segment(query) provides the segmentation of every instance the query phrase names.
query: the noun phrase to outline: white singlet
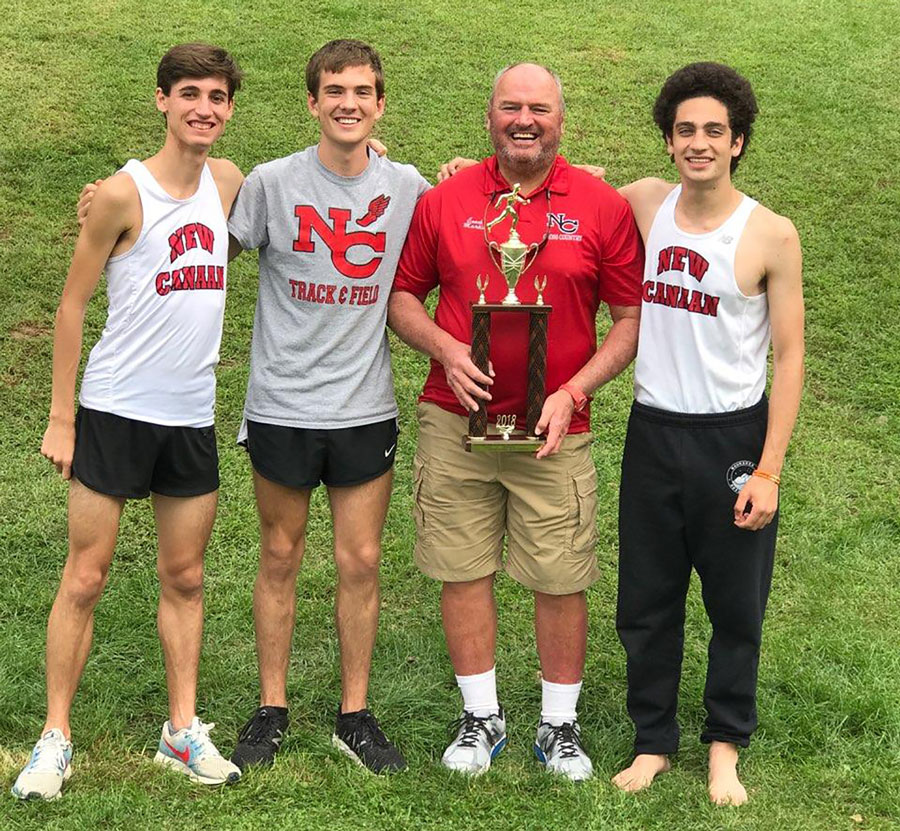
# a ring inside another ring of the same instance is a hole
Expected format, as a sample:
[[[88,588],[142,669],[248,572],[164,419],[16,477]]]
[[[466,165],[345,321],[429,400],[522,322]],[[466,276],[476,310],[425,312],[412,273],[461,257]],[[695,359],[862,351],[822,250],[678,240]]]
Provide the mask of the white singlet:
[[[758,203],[746,195],[729,218],[715,230],[701,234],[686,233],[675,224],[675,207],[681,191],[680,184],[668,195],[657,212],[647,239],[638,352],[635,367],[635,398],[639,403],[669,411],[683,413],[721,413],[749,407],[758,402],[764,393],[770,331],[766,293],[746,297],[737,286],[734,269],[735,253],[749,216]]]
[[[188,199],[176,199],[165,192],[141,161],[129,160],[121,170],[131,176],[138,189],[143,215],[142,228],[136,244],[126,253],[108,259],[105,270],[109,303],[108,318],[100,339],[91,351],[81,386],[80,403],[85,407],[147,422],[169,426],[206,427],[214,422],[215,382],[214,370],[218,361],[225,301],[228,231],[220,197],[208,165],[204,165],[197,191]]]

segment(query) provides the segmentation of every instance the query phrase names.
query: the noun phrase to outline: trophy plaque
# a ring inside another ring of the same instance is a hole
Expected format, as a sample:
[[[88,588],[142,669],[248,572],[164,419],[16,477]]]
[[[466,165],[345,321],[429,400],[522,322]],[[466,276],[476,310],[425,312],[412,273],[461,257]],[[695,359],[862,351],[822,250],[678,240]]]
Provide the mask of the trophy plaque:
[[[493,207],[503,209],[497,217],[484,225],[485,238],[493,261],[506,281],[508,291],[501,303],[487,303],[484,294],[490,275],[480,274],[475,278],[480,297],[472,305],[471,359],[478,369],[487,375],[489,362],[491,318],[493,314],[526,313],[529,317],[527,365],[524,369],[526,388],[526,420],[524,435],[516,430],[516,414],[498,414],[496,418],[497,434],[488,434],[488,416],[486,402],[479,400],[479,409],[470,413],[468,434],[462,438],[466,450],[476,452],[535,452],[545,443],[545,436],[538,436],[534,433],[544,403],[547,350],[547,333],[548,315],[553,308],[542,301],[547,277],[535,277],[534,284],[537,294],[536,302],[527,304],[521,302],[516,294],[516,287],[522,275],[535,260],[542,243],[523,244],[517,232],[518,217],[516,205],[529,203],[519,194],[520,186],[517,182],[510,193],[500,194]],[[504,242],[488,241],[487,232],[511,217],[509,238]]]

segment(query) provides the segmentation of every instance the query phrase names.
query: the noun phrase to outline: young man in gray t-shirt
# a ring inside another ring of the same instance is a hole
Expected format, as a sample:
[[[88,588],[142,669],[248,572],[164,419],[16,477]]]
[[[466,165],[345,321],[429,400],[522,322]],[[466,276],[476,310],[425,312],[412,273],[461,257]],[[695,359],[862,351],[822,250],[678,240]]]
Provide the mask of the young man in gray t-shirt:
[[[385,736],[367,707],[367,687],[378,618],[380,541],[391,489],[398,426],[386,332],[386,309],[394,273],[416,201],[429,185],[411,165],[401,165],[368,152],[367,139],[384,109],[384,84],[379,56],[371,47],[357,41],[331,41],[312,56],[306,71],[309,110],[321,125],[318,145],[255,168],[245,180],[229,222],[229,232],[242,249],[259,248],[260,285],[252,338],[250,376],[241,434],[251,457],[261,528],[261,555],[254,593],[254,615],[260,674],[260,706],[242,730],[232,759],[238,766],[271,763],[287,728],[286,680],[295,615],[296,580],[304,552],[305,532],[311,492],[321,481],[326,485],[334,525],[334,555],[338,573],[336,615],[341,657],[342,695],[332,743],[375,772],[399,770],[407,763]]]

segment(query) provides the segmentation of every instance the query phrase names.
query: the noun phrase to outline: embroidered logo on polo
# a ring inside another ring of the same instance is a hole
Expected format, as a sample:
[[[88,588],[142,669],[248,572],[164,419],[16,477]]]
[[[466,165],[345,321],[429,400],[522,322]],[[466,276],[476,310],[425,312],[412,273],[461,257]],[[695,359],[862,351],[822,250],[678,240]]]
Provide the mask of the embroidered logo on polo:
[[[577,233],[580,224],[580,220],[569,217],[567,218],[565,213],[551,213],[548,214],[548,219],[551,230],[555,225],[563,235],[573,235]]]
[[[578,233],[581,220],[566,216],[565,213],[549,213],[547,217],[548,227],[548,239],[565,241],[580,242],[584,237]],[[461,228],[483,232],[483,219],[470,216],[463,221]]]
[[[315,235],[329,248],[332,265],[339,273],[351,279],[364,279],[373,276],[382,262],[386,240],[386,232],[348,231],[347,227],[353,215],[350,209],[332,207],[327,210],[328,220],[324,219],[313,205],[298,205],[293,208],[298,221],[298,235],[293,244],[293,251],[308,253],[316,251]],[[385,214],[391,199],[382,193],[370,202],[366,211],[355,223],[364,228],[374,223]],[[353,258],[359,262],[352,262],[348,257],[348,252],[351,248],[368,249],[371,253],[367,260],[364,251],[356,251]]]
[[[749,479],[756,467],[754,462],[747,460],[741,460],[735,462],[727,469],[725,479],[729,487],[734,493],[738,494]]]

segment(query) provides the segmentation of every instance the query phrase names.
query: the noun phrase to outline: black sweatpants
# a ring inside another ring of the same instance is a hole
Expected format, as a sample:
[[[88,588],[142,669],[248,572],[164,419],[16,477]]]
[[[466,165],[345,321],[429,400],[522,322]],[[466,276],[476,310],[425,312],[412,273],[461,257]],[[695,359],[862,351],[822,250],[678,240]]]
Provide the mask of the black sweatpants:
[[[708,717],[701,741],[727,741],[745,747],[757,725],[756,690],[762,623],[772,577],[777,519],[760,531],[743,531],[734,525],[733,507],[741,486],[761,455],[766,430],[768,407],[765,397],[756,406],[726,414],[688,415],[654,409],[635,402],[630,416],[622,466],[619,519],[620,542],[617,629],[627,655],[628,711],[636,727],[635,753],[669,754],[678,748],[677,697],[681,671],[686,596],[692,566],[700,577],[704,604],[712,626],[704,701]]]

